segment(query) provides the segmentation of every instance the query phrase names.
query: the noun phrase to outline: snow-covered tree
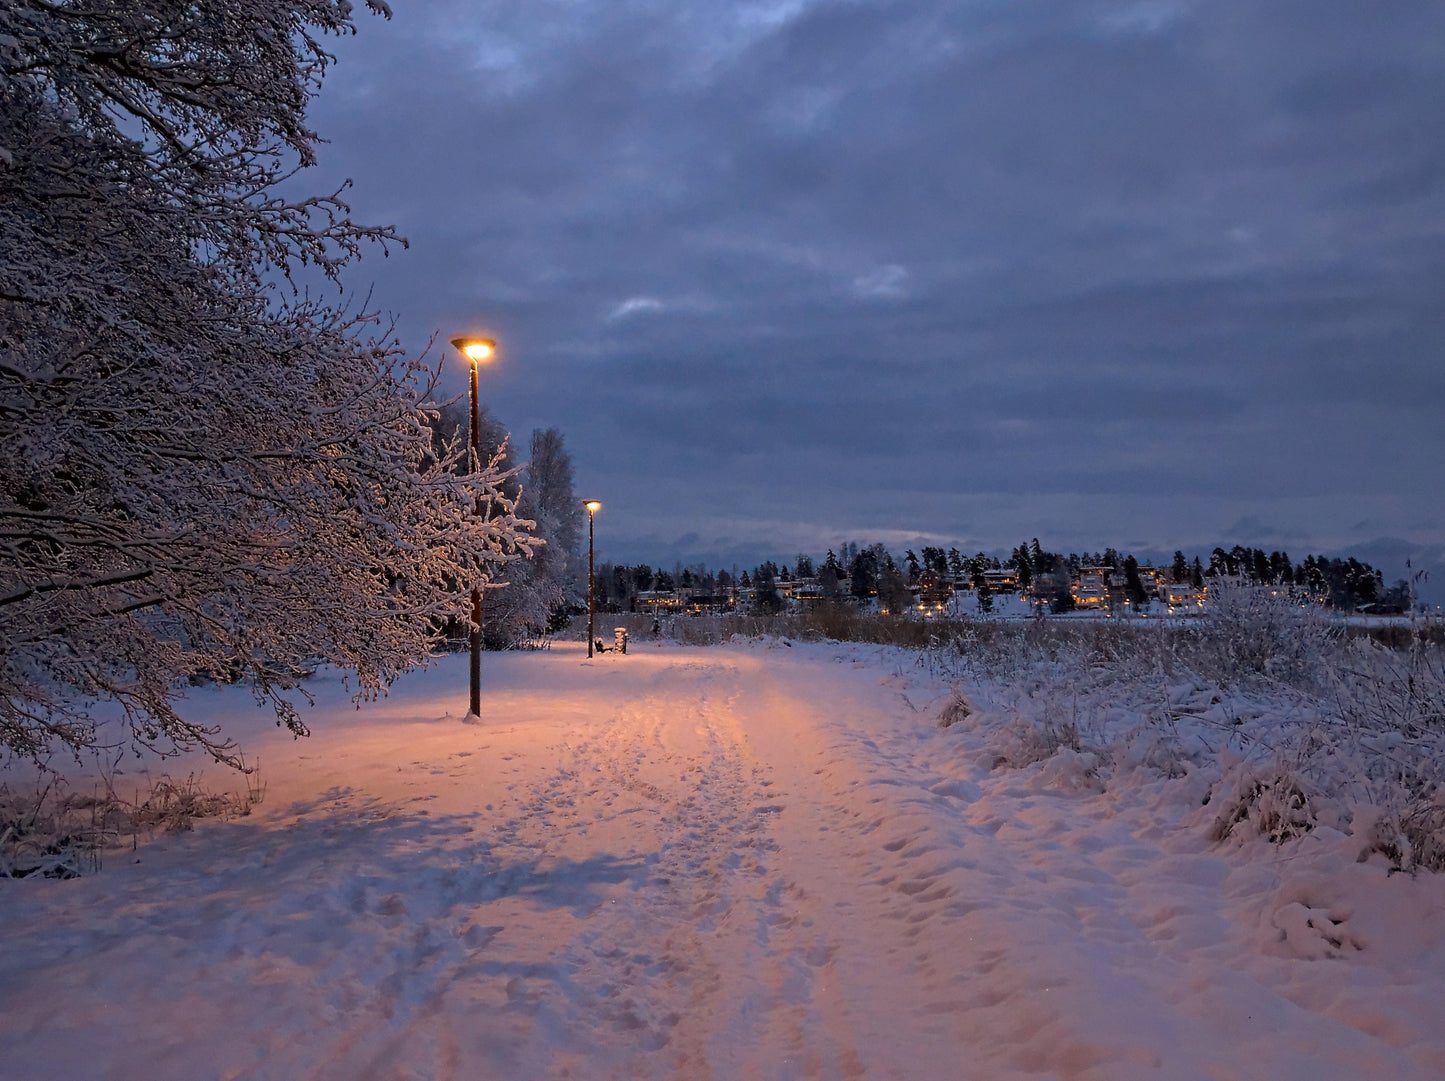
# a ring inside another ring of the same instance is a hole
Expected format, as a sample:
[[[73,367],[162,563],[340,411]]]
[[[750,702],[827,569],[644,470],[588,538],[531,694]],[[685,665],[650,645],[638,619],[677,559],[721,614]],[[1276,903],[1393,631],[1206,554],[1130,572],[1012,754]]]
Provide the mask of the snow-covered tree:
[[[483,599],[482,619],[483,639],[489,649],[504,649],[515,645],[519,639],[557,627],[571,617],[570,606],[582,600],[577,585],[586,568],[582,550],[584,511],[573,490],[573,466],[561,432],[554,428],[533,430],[528,461],[511,470],[504,489],[516,503],[519,513],[531,522],[535,543],[529,561],[509,568],[506,585],[490,592]],[[505,427],[483,406],[479,411],[478,441],[484,453],[510,467],[512,452]],[[439,446],[468,436],[468,403],[459,401],[444,406],[434,427],[434,442]]]
[[[118,705],[136,750],[199,746],[228,761],[233,750],[222,734],[176,712],[177,687],[190,676],[247,677],[296,733],[306,728],[283,695],[318,660],[353,670],[360,694],[371,694],[427,656],[435,626],[468,610],[467,591],[530,550],[531,541],[496,461],[452,468],[463,452],[455,443],[436,459],[428,425],[439,368],[408,356],[373,318],[273,286],[307,265],[334,279],[365,242],[398,243],[391,229],[355,225],[339,194],[291,200],[277,185],[315,160],[304,110],[330,61],[322,36],[352,30],[348,0],[9,0],[0,7],[0,605],[0,746],[29,758],[103,743],[95,703]]]
[[[510,569],[506,586],[486,594],[483,606],[483,631],[490,648],[507,648],[521,638],[563,625],[572,613],[568,606],[578,600],[576,593],[579,569],[585,577],[585,560],[579,555],[584,511],[573,490],[572,464],[558,429],[537,430],[532,435],[529,460],[520,468],[522,484],[518,503],[519,511],[534,524],[534,534],[540,542],[529,560]]]

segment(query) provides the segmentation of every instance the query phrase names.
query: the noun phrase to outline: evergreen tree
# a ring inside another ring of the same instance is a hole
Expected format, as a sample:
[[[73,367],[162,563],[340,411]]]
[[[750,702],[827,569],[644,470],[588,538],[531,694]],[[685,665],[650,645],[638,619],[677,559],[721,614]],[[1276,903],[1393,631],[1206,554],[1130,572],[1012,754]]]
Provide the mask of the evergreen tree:
[[[836,558],[830,549],[827,557],[817,576],[819,590],[822,596],[831,599],[837,599],[841,594],[842,569],[838,564]]]
[[[944,550],[939,547],[928,546],[922,549],[922,564],[923,570],[940,580],[948,578],[949,573],[947,556]]]
[[[1015,568],[1021,590],[1027,590],[1033,578],[1033,567],[1027,544],[1022,544],[1012,552],[1011,560]]]
[[[962,580],[966,574],[963,557],[955,546],[948,550],[947,560],[948,564],[948,573],[955,582]]]
[[[1216,547],[1212,552],[1207,574],[1212,577],[1223,577],[1231,574],[1228,554],[1220,547]]]
[[[907,612],[910,606],[912,594],[903,574],[889,555],[885,560],[879,572],[878,591],[879,609],[894,615],[901,615]]]
[[[1146,603],[1148,598],[1139,573],[1139,565],[1137,559],[1131,555],[1124,560],[1125,587],[1126,595],[1130,603],[1137,607],[1141,606]]]
[[[1287,553],[1280,551],[1271,552],[1269,559],[1271,577],[1274,582],[1286,585],[1294,585],[1294,576],[1292,563]]]
[[[1254,582],[1262,584],[1269,584],[1273,582],[1270,563],[1268,558],[1262,550],[1254,549],[1249,554],[1250,576]]]
[[[879,569],[876,555],[872,550],[864,549],[855,555],[849,567],[850,592],[853,597],[861,601],[877,593]]]
[[[1171,571],[1171,580],[1176,583],[1188,582],[1190,574],[1188,562],[1182,551],[1175,550]]]
[[[775,585],[775,565],[769,560],[758,568],[754,580],[754,591],[753,606],[755,611],[764,614],[775,614],[783,609],[783,602]]]
[[[970,572],[974,589],[981,591],[987,588],[986,583],[985,572],[988,568],[988,560],[985,553],[979,551],[970,562]]]
[[[824,562],[817,575],[820,593],[825,597],[831,599],[836,599],[841,596],[841,582],[845,575],[844,567],[839,563],[834,551],[830,548],[826,554]]]
[[[638,589],[634,569],[626,566],[618,566],[613,568],[611,602],[612,610],[617,611],[633,609],[636,593]]]

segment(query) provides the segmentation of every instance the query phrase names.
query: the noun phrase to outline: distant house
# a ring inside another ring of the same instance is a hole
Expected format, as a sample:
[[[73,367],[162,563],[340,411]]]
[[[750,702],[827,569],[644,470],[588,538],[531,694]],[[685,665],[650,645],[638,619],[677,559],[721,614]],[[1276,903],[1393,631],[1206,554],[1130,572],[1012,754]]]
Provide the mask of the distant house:
[[[636,596],[636,611],[657,615],[680,611],[683,605],[683,599],[674,591],[640,591]]]
[[[733,606],[732,598],[724,594],[693,594],[686,598],[684,609],[689,615],[698,615],[710,612],[726,612],[732,610]]]
[[[1016,569],[985,570],[983,574],[984,582],[992,592],[1016,592],[1020,586]]]
[[[786,600],[816,600],[820,595],[817,577],[803,577],[793,578],[787,581],[778,581],[776,584],[779,595]]]
[[[920,579],[918,590],[918,603],[920,608],[926,610],[941,610],[953,596],[953,586],[948,578],[925,572]]]
[[[1108,607],[1108,587],[1107,572],[1101,568],[1090,568],[1081,571],[1079,579],[1071,586],[1071,593],[1078,608],[1090,609]]]
[[[1157,588],[1156,594],[1159,600],[1167,604],[1170,610],[1198,608],[1203,606],[1203,594],[1189,583],[1162,582]]]
[[[822,599],[822,594],[816,579],[799,579],[794,581],[792,591],[787,595],[789,600],[798,605],[812,604]]]
[[[1146,564],[1138,566],[1138,571],[1141,584],[1146,592],[1154,592],[1169,581],[1171,575],[1165,569]]]

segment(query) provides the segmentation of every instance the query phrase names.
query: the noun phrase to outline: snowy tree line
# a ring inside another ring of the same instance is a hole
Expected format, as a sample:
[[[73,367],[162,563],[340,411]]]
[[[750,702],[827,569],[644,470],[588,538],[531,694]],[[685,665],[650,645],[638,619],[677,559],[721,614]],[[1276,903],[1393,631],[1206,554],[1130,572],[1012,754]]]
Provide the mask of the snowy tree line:
[[[996,588],[990,585],[989,572],[1011,571],[1018,588],[1065,612],[1074,606],[1069,586],[1085,571],[1102,571],[1121,588],[1130,604],[1145,604],[1152,593],[1139,559],[1110,547],[1094,552],[1063,554],[1046,550],[1035,537],[1002,556],[979,552],[967,556],[956,547],[923,546],[896,558],[881,544],[844,543],[818,560],[801,552],[792,565],[766,561],[751,568],[711,569],[704,564],[675,565],[671,572],[660,567],[601,564],[597,579],[597,600],[603,610],[622,611],[635,608],[639,595],[660,592],[734,601],[741,591],[754,611],[769,612],[782,608],[778,584],[806,580],[822,600],[876,601],[884,611],[901,612],[917,594],[974,590],[986,611]],[[1341,610],[1404,611],[1410,606],[1408,585],[1402,581],[1387,589],[1380,570],[1356,559],[1309,555],[1296,566],[1287,554],[1237,546],[1229,551],[1216,547],[1207,563],[1177,550],[1168,566],[1146,569],[1171,581],[1201,588],[1225,578],[1246,584],[1293,587],[1311,598]]]
[[[176,711],[177,688],[196,678],[246,678],[294,732],[306,731],[287,695],[319,661],[349,669],[360,695],[374,695],[405,670],[428,659],[441,625],[467,616],[467,592],[475,585],[490,597],[527,556],[548,550],[526,514],[544,514],[548,494],[526,495],[505,453],[475,461],[459,440],[435,441],[440,363],[408,353],[377,317],[291,284],[302,275],[339,287],[341,271],[368,245],[383,252],[403,242],[390,228],[353,223],[341,190],[304,197],[281,185],[317,161],[305,109],[331,62],[325,36],[354,32],[348,0],[97,0],[84,4],[10,0],[0,6],[0,633],[0,748],[40,761],[59,748],[170,751],[196,746],[234,762],[223,734]],[[127,739],[97,725],[105,713],[123,717]],[[550,536],[566,548],[566,517],[553,517]]]

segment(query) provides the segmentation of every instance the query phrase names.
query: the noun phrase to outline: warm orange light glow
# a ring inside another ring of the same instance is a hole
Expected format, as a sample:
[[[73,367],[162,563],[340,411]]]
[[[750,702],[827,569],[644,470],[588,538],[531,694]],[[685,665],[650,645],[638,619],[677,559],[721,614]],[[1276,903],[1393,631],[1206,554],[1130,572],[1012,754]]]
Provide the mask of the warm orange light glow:
[[[464,354],[474,363],[481,363],[494,356],[496,348],[496,342],[490,339],[467,337],[460,337],[451,340],[451,344]]]
[[[594,514],[601,508],[602,504],[598,501],[593,500],[585,503],[586,508],[589,512]]]

